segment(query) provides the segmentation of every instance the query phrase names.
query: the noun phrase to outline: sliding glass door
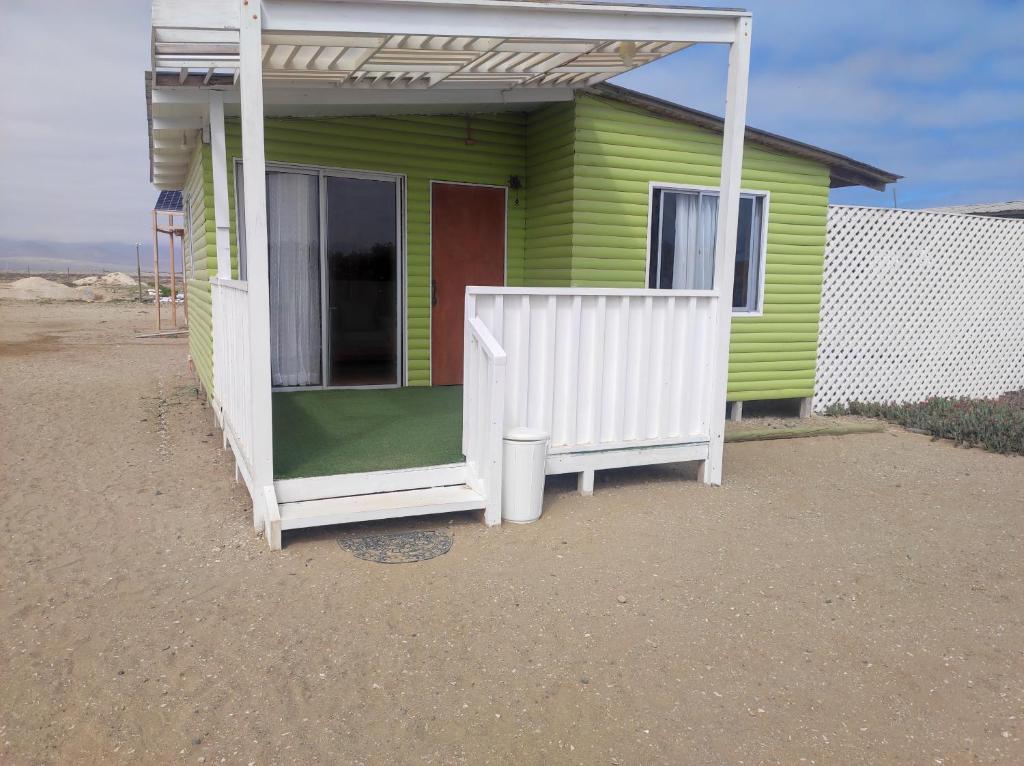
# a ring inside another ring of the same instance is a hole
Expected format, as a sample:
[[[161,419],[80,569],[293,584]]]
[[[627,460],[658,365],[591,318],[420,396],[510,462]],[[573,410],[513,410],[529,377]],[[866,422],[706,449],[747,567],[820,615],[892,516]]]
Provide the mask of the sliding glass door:
[[[402,333],[401,328],[402,265],[400,228],[401,192],[399,177],[271,165],[267,172],[268,249],[271,309],[271,365],[274,388],[393,386],[401,384]],[[240,199],[239,231],[244,230],[244,200]],[[244,239],[238,243],[244,263]]]
[[[326,290],[325,303],[327,307],[326,330],[329,340],[327,364],[329,386],[382,386],[399,384],[401,340],[399,310],[401,289],[398,233],[399,185],[395,178],[356,177],[330,174],[325,177],[326,214],[325,241]]]

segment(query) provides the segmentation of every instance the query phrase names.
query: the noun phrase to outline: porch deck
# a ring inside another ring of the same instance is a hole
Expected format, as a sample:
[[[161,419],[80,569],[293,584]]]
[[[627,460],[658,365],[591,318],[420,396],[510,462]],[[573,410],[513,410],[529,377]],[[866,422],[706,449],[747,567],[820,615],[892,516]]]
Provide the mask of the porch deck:
[[[438,386],[373,389],[278,392],[273,396],[274,470],[276,480],[449,464],[462,461],[462,386]]]

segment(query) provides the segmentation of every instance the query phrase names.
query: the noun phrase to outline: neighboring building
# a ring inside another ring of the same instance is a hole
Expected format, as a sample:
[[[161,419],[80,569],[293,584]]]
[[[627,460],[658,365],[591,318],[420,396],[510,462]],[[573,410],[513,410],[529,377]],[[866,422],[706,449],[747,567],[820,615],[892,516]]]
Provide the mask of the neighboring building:
[[[1024,200],[1015,200],[1015,201],[984,203],[976,203],[946,206],[930,208],[933,212],[961,214],[1005,218],[1024,219]]]

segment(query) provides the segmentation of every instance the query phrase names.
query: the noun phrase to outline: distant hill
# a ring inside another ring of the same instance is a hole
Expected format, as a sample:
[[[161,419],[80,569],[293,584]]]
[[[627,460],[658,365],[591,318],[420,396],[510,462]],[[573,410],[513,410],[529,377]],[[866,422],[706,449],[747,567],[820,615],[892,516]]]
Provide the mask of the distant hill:
[[[136,252],[134,243],[94,242],[72,243],[32,240],[19,240],[0,238],[0,270],[11,272],[39,271],[64,272],[70,268],[71,272],[84,273],[111,271],[122,271],[134,273],[136,269]],[[148,248],[144,245],[141,251],[143,272],[152,270],[152,245]],[[166,269],[166,257],[165,243],[162,244],[162,271]]]

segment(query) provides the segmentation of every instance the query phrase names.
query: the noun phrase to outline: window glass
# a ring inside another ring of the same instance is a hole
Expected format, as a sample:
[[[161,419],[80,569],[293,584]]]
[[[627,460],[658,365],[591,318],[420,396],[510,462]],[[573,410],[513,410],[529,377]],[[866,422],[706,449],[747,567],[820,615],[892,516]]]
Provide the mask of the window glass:
[[[714,249],[718,210],[718,193],[713,191],[665,189],[655,188],[653,199],[648,285],[653,288],[674,289],[713,289]],[[761,265],[763,256],[764,195],[744,194],[740,198],[733,296],[733,308],[740,312],[755,312],[759,306]]]

